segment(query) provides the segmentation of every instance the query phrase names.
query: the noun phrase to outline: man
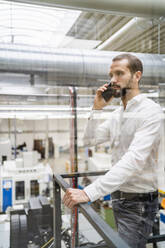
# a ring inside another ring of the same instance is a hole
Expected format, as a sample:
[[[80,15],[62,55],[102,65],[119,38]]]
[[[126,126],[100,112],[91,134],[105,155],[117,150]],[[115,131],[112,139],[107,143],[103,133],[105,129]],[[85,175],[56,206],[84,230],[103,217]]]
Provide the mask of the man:
[[[115,218],[119,234],[132,248],[144,248],[146,244],[148,237],[152,231],[153,222],[158,209],[157,174],[158,165],[157,160],[158,149],[160,141],[160,135],[161,123],[160,116],[162,112],[160,106],[140,93],[139,86],[139,82],[142,76],[143,68],[141,61],[136,57],[130,54],[121,54],[113,59],[110,69],[111,86],[113,90],[113,94],[108,102],[105,101],[102,94],[107,90],[108,84],[105,84],[97,90],[91,115],[88,122],[84,137],[85,145],[90,146],[96,145],[110,140],[110,147],[112,150],[112,169],[107,173],[82,190],[74,189],[68,189],[64,197],[63,201],[65,205],[71,208],[78,203],[93,201],[101,197],[110,193],[112,198],[112,204]],[[121,97],[122,102],[120,107],[109,115],[109,119],[97,126],[94,114],[104,108],[115,97]]]

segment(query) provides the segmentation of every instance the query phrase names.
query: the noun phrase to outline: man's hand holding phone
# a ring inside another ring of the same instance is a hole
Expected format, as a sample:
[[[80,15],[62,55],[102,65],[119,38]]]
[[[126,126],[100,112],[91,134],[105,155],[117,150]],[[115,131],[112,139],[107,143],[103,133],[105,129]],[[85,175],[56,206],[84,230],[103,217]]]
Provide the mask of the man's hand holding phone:
[[[103,93],[102,91],[102,96],[107,103],[112,97],[114,93],[114,89],[112,87],[110,82],[107,87],[107,91],[106,89]]]
[[[93,109],[98,110],[99,110],[106,106],[113,98],[111,84],[106,83],[106,84],[103,85],[97,89],[96,94],[94,101]]]

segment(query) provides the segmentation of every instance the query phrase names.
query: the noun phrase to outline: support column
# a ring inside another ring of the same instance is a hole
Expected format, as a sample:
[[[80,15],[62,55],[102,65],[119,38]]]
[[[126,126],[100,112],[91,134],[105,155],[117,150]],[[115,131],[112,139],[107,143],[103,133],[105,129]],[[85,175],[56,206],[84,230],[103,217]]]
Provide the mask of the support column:
[[[70,131],[71,129],[70,136],[70,154],[71,168],[71,172],[78,172],[78,160],[77,141],[77,94],[76,89],[75,87],[71,87],[69,88],[71,99],[71,120]],[[74,207],[71,214],[71,248],[74,248],[79,246],[78,223],[78,208]],[[71,187],[76,188],[78,187],[78,178],[76,177],[72,179]]]

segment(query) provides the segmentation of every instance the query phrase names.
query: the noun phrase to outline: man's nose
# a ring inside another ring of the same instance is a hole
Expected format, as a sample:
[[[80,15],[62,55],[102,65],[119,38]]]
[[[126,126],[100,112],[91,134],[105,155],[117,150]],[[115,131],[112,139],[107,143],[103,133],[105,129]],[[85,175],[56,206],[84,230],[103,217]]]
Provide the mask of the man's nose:
[[[111,85],[115,86],[117,83],[117,81],[115,77],[112,77],[111,80]]]

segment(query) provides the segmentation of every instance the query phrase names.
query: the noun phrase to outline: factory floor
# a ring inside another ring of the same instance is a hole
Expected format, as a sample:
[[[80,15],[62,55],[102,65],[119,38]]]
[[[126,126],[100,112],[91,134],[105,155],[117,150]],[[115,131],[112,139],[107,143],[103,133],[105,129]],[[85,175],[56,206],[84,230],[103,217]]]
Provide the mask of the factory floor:
[[[9,248],[10,246],[10,235],[9,237],[10,233],[10,223],[8,222],[3,222],[4,217],[5,217],[4,215],[0,215],[0,248]],[[165,233],[165,224],[163,223],[159,223],[161,224],[160,228],[161,226],[161,232],[162,234]],[[158,248],[164,248],[165,246],[165,242],[160,242],[156,245],[158,245]],[[86,236],[87,234],[89,237],[88,232],[88,231],[86,228],[85,231],[83,230],[84,233],[82,233]],[[154,246],[151,244],[147,244],[147,247],[145,248],[151,248]],[[96,235],[94,232],[93,236],[96,241]],[[65,248],[65,246],[63,242],[62,244],[62,248]],[[91,229],[89,232],[91,238]],[[23,247],[19,247],[17,248],[21,248]]]
[[[9,218],[7,215],[1,214],[0,215],[0,248],[9,248],[10,246],[10,225]],[[60,174],[62,173],[66,173],[66,165],[68,160],[70,159],[68,154],[61,154],[63,155],[59,157],[54,159],[49,159],[49,161],[48,161],[54,173]],[[65,246],[62,242],[62,248],[65,248]],[[20,248],[24,248],[22,247],[17,247]],[[46,162],[44,161],[43,161],[41,162]]]
[[[9,237],[10,231],[10,222],[8,221],[4,221],[6,217],[5,215],[0,215],[0,248],[9,248],[9,241],[10,235]]]
[[[0,248],[9,248],[10,246],[10,226],[9,217],[5,215],[1,214],[0,215]],[[53,159],[49,159],[49,164],[50,164],[53,171],[56,174],[66,173],[68,169],[68,162],[70,159],[68,154],[63,154],[63,156]],[[161,222],[160,221],[160,226],[161,234],[164,234],[165,232],[165,223]],[[165,242],[162,242],[158,243],[158,248],[164,248],[165,246]],[[81,154],[80,157],[80,168],[81,166],[81,162],[84,163],[83,161],[84,159],[84,154]],[[147,248],[151,248],[154,246],[151,244],[147,244]],[[63,242],[62,244],[62,248],[65,248],[65,246]],[[95,241],[95,236],[97,235],[94,235],[94,239]],[[7,219],[7,221],[4,220]],[[21,248],[23,247],[18,247]],[[91,234],[91,231],[90,232]]]

